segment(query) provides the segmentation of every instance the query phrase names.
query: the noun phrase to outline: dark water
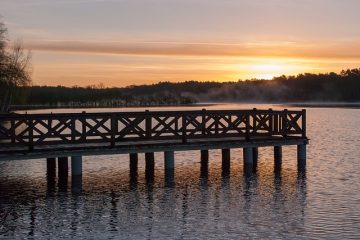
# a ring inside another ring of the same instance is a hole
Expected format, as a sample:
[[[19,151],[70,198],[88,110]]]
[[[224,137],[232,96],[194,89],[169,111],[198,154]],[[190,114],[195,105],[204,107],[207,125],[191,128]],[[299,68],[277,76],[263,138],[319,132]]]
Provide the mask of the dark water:
[[[155,153],[156,166],[154,180],[145,179],[144,157],[140,154],[138,176],[130,175],[128,155],[84,157],[82,187],[79,191],[79,182],[72,182],[71,176],[67,179],[47,179],[45,159],[22,161],[0,162],[0,214],[9,213],[0,230],[0,239],[62,239],[66,238],[83,239],[352,239],[360,239],[360,129],[360,110],[352,109],[315,109],[308,109],[308,135],[311,140],[308,149],[308,161],[306,172],[298,172],[296,164],[296,147],[283,147],[283,166],[280,172],[274,172],[272,148],[259,148],[259,166],[256,174],[248,175],[243,174],[242,149],[231,149],[231,170],[228,176],[221,173],[221,150],[210,151],[209,172],[200,172],[200,157],[198,151],[180,152],[175,153],[176,168],[174,181],[165,178],[162,153]],[[212,108],[242,108],[250,106],[225,105]]]

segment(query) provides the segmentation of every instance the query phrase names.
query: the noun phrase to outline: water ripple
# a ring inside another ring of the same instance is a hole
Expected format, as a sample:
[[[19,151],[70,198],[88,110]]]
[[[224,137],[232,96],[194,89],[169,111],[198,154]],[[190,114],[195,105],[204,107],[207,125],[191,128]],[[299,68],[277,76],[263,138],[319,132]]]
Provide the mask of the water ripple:
[[[138,175],[130,176],[127,156],[104,156],[84,157],[84,175],[79,189],[72,188],[71,178],[63,180],[46,178],[46,166],[43,160],[0,162],[0,214],[9,213],[1,229],[0,238],[5,239],[199,239],[360,239],[360,133],[357,129],[359,125],[360,111],[348,109],[308,109],[308,132],[311,142],[308,148],[308,163],[306,172],[298,172],[296,164],[296,147],[283,147],[283,167],[280,172],[274,172],[272,148],[264,148],[259,151],[260,160],[256,174],[249,176],[243,174],[242,149],[232,149],[231,154],[231,168],[229,176],[222,176],[221,159],[221,151],[217,150],[210,151],[209,171],[203,176],[200,170],[199,151],[180,152],[175,155],[176,161],[175,180],[172,182],[165,178],[163,159],[162,153],[155,154],[156,163],[154,180],[145,179],[144,157],[140,155]],[[240,106],[223,105],[224,108]]]

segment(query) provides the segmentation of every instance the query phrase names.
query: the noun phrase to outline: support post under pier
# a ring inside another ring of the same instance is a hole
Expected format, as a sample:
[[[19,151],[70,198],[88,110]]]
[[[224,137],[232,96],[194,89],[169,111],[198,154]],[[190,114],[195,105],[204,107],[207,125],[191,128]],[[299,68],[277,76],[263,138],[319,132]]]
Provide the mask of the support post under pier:
[[[247,148],[243,148],[243,155],[244,165],[244,169],[245,173],[252,173],[253,171],[253,148],[249,147]]]
[[[46,159],[47,163],[47,176],[50,177],[55,177],[56,175],[56,158],[48,158]]]
[[[174,151],[165,151],[164,153],[165,169],[174,169],[175,165],[174,158]]]
[[[175,174],[174,171],[175,166],[174,155],[174,151],[165,151],[164,154],[164,163],[165,167],[164,171],[165,175],[165,182],[167,187],[170,187],[174,185]]]
[[[67,191],[68,183],[68,157],[59,157],[58,160],[58,187],[60,192],[65,192]]]
[[[130,173],[132,174],[137,173],[138,163],[138,154],[136,153],[130,153],[129,156],[130,162],[129,160]]]
[[[252,149],[253,153],[253,171],[256,172],[258,164],[258,158],[259,152],[258,147],[255,147]]]
[[[208,175],[208,170],[209,154],[209,150],[205,149],[207,150],[201,150],[201,160],[200,173],[201,177],[207,177]]]
[[[300,170],[305,168],[306,166],[306,144],[300,144],[302,145],[297,145],[297,157],[298,165],[298,169],[300,169]]]
[[[274,170],[275,172],[279,172],[281,170],[282,160],[282,146],[274,146]]]
[[[52,194],[55,190],[55,186],[56,180],[55,181],[56,173],[56,158],[47,158],[46,161],[47,161],[46,166],[47,164],[47,172],[46,176],[47,180],[47,192],[48,194]]]
[[[222,149],[222,176],[229,176],[230,172],[230,149]]]
[[[62,175],[68,174],[68,157],[59,157],[58,160],[58,173],[59,177]]]
[[[71,166],[72,176],[81,176],[82,174],[82,156],[71,156]]]
[[[149,152],[145,153],[145,175],[148,182],[153,182],[154,178],[154,169],[155,165],[154,160],[154,152]]]
[[[136,189],[137,187],[138,169],[138,153],[130,153],[129,156],[129,166],[130,170],[129,175],[130,185],[130,189]]]
[[[251,147],[247,148],[244,148],[243,151],[244,164],[253,164],[253,148],[249,148]]]
[[[78,194],[82,192],[82,176],[80,175],[73,175],[71,178],[71,189],[73,193],[78,193]]]

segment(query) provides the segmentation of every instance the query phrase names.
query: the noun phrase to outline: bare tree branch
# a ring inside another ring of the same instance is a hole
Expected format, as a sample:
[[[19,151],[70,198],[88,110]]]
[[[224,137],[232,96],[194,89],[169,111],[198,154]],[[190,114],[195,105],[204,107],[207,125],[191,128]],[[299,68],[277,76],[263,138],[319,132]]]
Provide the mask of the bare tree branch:
[[[0,22],[0,112],[4,112],[8,111],[9,106],[11,103],[12,95],[14,91],[17,87],[29,86],[31,83],[31,68],[30,64],[31,60],[31,55],[30,51],[25,51],[21,42],[19,41],[14,42],[10,47],[9,42],[7,38],[7,29],[4,23]]]

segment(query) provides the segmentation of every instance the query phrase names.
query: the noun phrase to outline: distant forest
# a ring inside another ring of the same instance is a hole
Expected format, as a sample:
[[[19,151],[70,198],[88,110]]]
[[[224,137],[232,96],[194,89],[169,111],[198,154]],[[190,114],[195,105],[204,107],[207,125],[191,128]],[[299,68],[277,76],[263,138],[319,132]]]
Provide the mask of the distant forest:
[[[207,82],[189,81],[177,83],[165,82],[149,85],[132,86],[121,88],[106,88],[102,86],[77,87],[49,86],[42,86],[22,87],[18,93],[15,104],[20,105],[37,105],[53,107],[105,107],[128,106],[174,105],[181,105],[192,104],[198,102],[254,102],[265,103],[312,102],[360,102],[360,69],[354,69],[344,70],[338,74],[333,72],[324,74],[313,74],[307,73],[294,76],[282,76],[273,78],[273,80],[259,80],[255,79],[243,81],[231,82]]]

